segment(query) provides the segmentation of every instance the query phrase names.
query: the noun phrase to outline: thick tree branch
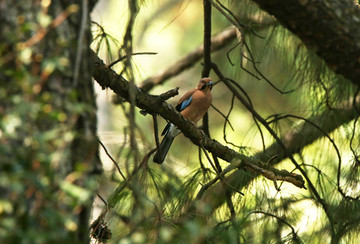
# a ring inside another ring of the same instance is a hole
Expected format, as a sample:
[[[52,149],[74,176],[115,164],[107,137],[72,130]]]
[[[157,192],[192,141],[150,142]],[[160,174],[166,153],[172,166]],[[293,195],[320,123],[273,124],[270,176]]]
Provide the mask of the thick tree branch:
[[[306,44],[308,48],[315,51],[328,65],[333,70],[337,73],[341,74],[355,84],[360,84],[360,47],[359,43],[360,37],[360,9],[355,4],[353,0],[339,0],[335,1],[321,0],[289,0],[285,1],[277,0],[252,0],[260,5],[259,6],[270,14],[275,16],[279,21],[283,25],[296,35]]]
[[[204,134],[202,130],[198,129],[194,124],[185,119],[160,97],[147,94],[145,91],[136,87],[132,87],[135,91],[135,103],[138,108],[143,109],[152,114],[158,114],[170,121],[180,129],[186,137],[190,139],[195,144],[206,149],[216,156],[228,162],[236,165],[236,167],[243,168],[243,167],[252,169],[261,174],[267,172],[265,176],[269,178],[269,173],[270,170],[273,174],[272,180],[277,180],[279,179],[288,181],[299,187],[305,187],[304,182],[301,176],[282,171],[279,176],[278,171],[269,167],[264,168],[264,164],[255,159],[240,154],[216,141],[211,139]],[[107,68],[101,59],[99,59],[95,53],[91,51],[94,64],[94,69],[93,78],[104,88],[109,88],[115,92],[118,95],[129,101],[129,92],[130,86],[134,86],[134,84],[127,81],[121,76],[117,74],[112,70]]]

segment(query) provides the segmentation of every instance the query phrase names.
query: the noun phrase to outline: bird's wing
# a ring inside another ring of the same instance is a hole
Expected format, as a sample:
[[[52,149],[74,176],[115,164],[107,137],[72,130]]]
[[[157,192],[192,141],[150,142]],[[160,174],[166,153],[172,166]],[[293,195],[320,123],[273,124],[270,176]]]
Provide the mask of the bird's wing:
[[[193,89],[184,94],[179,100],[175,108],[179,112],[183,111],[185,108],[189,106],[192,100],[192,96],[197,90],[198,89]],[[169,122],[168,122],[161,134],[163,136],[169,131],[171,123]]]
[[[192,100],[192,96],[197,90],[198,89],[195,89],[191,90],[186,93],[182,96],[178,102],[177,107],[176,105],[176,110],[179,112],[183,111],[185,108],[189,106]]]
[[[189,106],[192,100],[192,95],[191,97],[186,100],[185,100],[181,103],[176,106],[176,110],[179,112],[183,111],[185,108]]]

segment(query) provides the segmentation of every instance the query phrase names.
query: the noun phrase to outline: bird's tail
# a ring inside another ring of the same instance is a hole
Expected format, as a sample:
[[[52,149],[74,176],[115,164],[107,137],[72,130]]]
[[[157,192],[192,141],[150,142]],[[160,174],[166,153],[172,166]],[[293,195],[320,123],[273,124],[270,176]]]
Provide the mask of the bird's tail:
[[[173,141],[175,137],[171,135],[170,136],[170,133],[165,136],[160,144],[156,153],[153,158],[153,162],[157,163],[158,164],[162,164],[166,156]]]

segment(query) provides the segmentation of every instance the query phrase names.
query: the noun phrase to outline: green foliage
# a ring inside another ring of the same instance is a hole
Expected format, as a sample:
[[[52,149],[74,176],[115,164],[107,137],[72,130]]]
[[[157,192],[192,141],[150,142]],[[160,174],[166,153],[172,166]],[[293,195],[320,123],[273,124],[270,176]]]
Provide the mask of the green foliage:
[[[90,167],[85,167],[86,161],[74,156],[74,141],[81,136],[81,130],[76,127],[81,116],[93,112],[93,106],[78,97],[84,95],[84,87],[80,90],[73,86],[69,81],[73,71],[72,61],[69,54],[75,50],[74,41],[76,34],[71,26],[49,27],[52,20],[60,13],[65,14],[59,3],[50,3],[45,6],[45,1],[36,4],[31,1],[22,4],[9,1],[2,1],[0,9],[0,19],[6,23],[0,32],[4,37],[0,42],[0,77],[1,81],[0,94],[0,243],[62,243],[68,241],[72,243],[78,242],[80,230],[87,227],[81,226],[80,213],[85,213],[92,201],[95,186],[93,177],[88,176]],[[90,150],[87,160],[92,162]],[[66,43],[60,41],[67,37]],[[68,33],[62,32],[65,27]],[[74,35],[67,36],[71,31]]]

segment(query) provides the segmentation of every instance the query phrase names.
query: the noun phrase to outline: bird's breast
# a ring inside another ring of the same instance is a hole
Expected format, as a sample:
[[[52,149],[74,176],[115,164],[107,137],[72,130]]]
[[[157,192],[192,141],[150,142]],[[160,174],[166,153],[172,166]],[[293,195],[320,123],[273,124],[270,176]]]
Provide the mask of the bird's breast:
[[[206,93],[205,93],[201,91],[198,91],[193,94],[192,103],[185,109],[181,112],[184,117],[195,123],[196,123],[204,116],[211,104],[212,100],[212,96],[210,92]]]

